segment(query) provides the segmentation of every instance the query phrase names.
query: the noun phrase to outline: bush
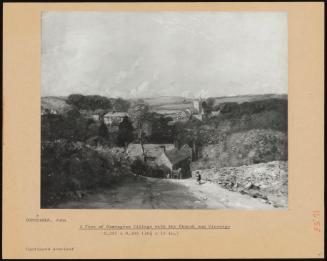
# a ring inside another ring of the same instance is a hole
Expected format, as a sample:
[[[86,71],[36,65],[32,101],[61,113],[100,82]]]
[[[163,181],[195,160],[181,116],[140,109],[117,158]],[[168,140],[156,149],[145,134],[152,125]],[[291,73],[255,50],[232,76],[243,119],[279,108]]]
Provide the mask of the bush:
[[[131,164],[131,168],[132,172],[138,175],[144,175],[146,171],[147,167],[144,162],[140,159],[137,159]]]
[[[88,128],[92,121],[83,117],[78,110],[71,110],[64,114],[50,114],[42,115],[41,122],[41,136],[42,140],[68,139],[72,141],[84,141],[88,135]]]
[[[117,145],[123,147],[121,146],[125,146],[134,140],[134,129],[131,122],[129,121],[128,117],[124,117],[123,121],[120,123],[117,138]]]
[[[115,181],[121,173],[115,173],[115,163],[112,157],[105,156],[98,152],[87,147],[81,142],[77,143],[70,142],[63,140],[58,140],[54,142],[42,142],[41,155],[41,206],[44,207],[55,204],[64,199],[71,193],[81,190],[92,189],[101,186],[108,185]]]

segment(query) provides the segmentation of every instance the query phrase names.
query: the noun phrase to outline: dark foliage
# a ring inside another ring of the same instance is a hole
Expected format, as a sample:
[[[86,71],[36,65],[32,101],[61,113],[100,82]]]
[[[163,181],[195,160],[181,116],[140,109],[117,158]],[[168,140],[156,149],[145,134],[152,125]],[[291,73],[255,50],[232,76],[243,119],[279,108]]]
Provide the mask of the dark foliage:
[[[147,167],[145,163],[140,159],[136,159],[131,165],[131,171],[136,174],[139,175],[144,175],[146,173]]]
[[[58,140],[55,142],[42,142],[41,153],[41,207],[47,207],[57,203],[65,199],[70,199],[75,196],[77,191],[91,189],[101,186],[110,184],[116,180],[118,176],[114,170],[114,162],[111,157],[106,157],[95,151],[86,147],[81,142],[77,143],[70,142],[63,140]]]
[[[148,164],[145,164],[141,159],[137,159],[131,164],[131,168],[132,172],[138,175],[150,177],[159,178],[163,178],[165,177],[165,173],[163,170],[156,166]]]
[[[149,116],[149,120],[152,124],[152,132],[150,136],[148,139],[149,142],[154,143],[160,144],[161,143],[171,143],[174,141],[173,136],[173,126],[172,126],[168,124],[172,119],[168,117],[161,116],[155,113],[151,113],[153,114]]]
[[[74,109],[69,111],[65,114],[48,114],[42,115],[41,124],[41,136],[42,140],[68,139],[72,141],[81,141],[85,140],[88,134],[88,126],[93,122],[81,116],[78,110]]]
[[[111,109],[112,105],[109,99],[105,97],[97,95],[89,95],[85,96],[80,94],[73,94],[68,96],[67,103],[76,107],[79,109],[91,110],[102,109]]]
[[[220,127],[228,122],[231,132],[254,129],[270,129],[282,131],[287,132],[287,120],[288,104],[287,100],[283,99],[275,99],[271,99],[249,102],[245,102],[240,104],[232,102],[228,103],[222,103],[215,107],[215,110],[220,110],[220,114],[217,116],[208,119],[203,122],[208,125],[215,126],[218,131]]]
[[[130,102],[121,98],[116,98],[118,99],[114,99],[113,104],[113,108],[115,111],[122,112],[127,112],[130,107]]]
[[[210,97],[211,98],[206,99],[205,104],[205,109],[203,106],[205,113],[210,113],[214,108],[215,99]]]
[[[179,149],[182,145],[187,144],[192,148],[192,157],[195,161],[198,157],[198,155],[202,145],[201,142],[201,138],[200,131],[202,123],[201,121],[195,118],[191,118],[189,121],[185,122],[178,122],[174,125],[173,134],[175,146]]]
[[[98,135],[106,140],[110,139],[109,138],[109,134],[107,126],[102,122],[101,123],[98,131]]]
[[[118,146],[126,146],[131,142],[134,140],[134,129],[131,122],[129,121],[128,117],[124,117],[123,121],[120,123],[119,128],[118,134],[117,141]]]
[[[85,118],[80,114],[78,110],[74,109],[64,114],[48,114],[42,115],[41,124],[41,139],[44,141],[54,141],[60,139],[64,139],[73,142],[79,141],[86,142],[90,145],[111,145],[115,143],[110,136],[106,125],[102,122],[100,123],[94,122],[94,120]]]

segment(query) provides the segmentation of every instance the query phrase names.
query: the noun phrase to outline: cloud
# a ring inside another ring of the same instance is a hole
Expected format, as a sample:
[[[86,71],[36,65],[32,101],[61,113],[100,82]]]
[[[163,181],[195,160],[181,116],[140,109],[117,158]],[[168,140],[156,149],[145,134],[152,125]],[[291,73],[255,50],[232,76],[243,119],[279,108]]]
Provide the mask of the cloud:
[[[195,96],[196,97],[204,98],[208,98],[210,95],[209,96],[209,91],[204,89],[202,89],[196,93]]]
[[[154,80],[158,79],[158,75],[160,75],[156,72],[154,72],[152,76],[153,81]]]
[[[143,57],[138,57],[127,70],[121,70],[116,73],[115,74],[115,80],[116,84],[120,84],[121,83],[125,80],[132,78],[141,64],[144,59]]]
[[[128,74],[126,71],[120,71],[115,75],[117,75],[116,78],[116,82],[118,83],[127,78]]]
[[[282,93],[287,93],[287,16],[282,12],[48,12],[42,21],[42,95],[68,95],[72,93],[93,93],[110,96],[123,96],[124,98],[161,95],[206,96],[223,96],[232,94]]]
[[[181,93],[182,98],[183,97],[190,98],[194,98],[194,96],[193,92],[192,92],[188,90],[184,91]]]
[[[131,67],[130,72],[131,75],[133,73],[140,67],[141,63],[144,59],[143,57],[138,57],[134,62]]]
[[[148,92],[149,86],[149,82],[147,81],[143,81],[141,84],[134,88],[130,91],[130,97],[136,98],[147,97],[148,97],[149,93]]]

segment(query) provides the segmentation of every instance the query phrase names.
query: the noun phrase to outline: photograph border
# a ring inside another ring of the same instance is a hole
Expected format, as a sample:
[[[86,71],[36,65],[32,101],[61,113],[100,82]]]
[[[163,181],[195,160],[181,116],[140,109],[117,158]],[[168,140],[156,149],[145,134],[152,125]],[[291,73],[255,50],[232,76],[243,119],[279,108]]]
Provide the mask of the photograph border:
[[[4,3],[3,62],[4,67],[3,94],[3,225],[3,258],[9,258],[143,258],[293,258],[324,257],[324,4],[319,2],[265,3],[233,3],[222,2],[218,3],[61,3]],[[41,26],[40,13],[45,10],[68,11],[76,10],[85,11],[103,10],[108,11],[141,11],[178,10],[193,11],[288,11],[289,33],[288,143],[289,153],[289,209],[285,211],[195,210],[120,210],[114,209],[84,210],[40,209],[40,86]],[[128,225],[157,226],[182,225],[225,226],[229,229],[198,230],[192,229],[181,230],[176,235],[154,236],[135,236],[128,234],[121,236],[110,236],[101,231],[83,229],[87,226],[101,226],[103,225],[123,226]]]

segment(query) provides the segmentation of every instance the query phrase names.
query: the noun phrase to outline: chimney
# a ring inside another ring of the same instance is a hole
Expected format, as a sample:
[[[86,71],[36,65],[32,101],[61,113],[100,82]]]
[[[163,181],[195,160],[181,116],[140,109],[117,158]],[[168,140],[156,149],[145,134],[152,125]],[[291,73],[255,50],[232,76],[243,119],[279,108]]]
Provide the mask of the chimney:
[[[164,146],[160,146],[160,147],[164,153],[165,151],[166,153],[166,147]]]

